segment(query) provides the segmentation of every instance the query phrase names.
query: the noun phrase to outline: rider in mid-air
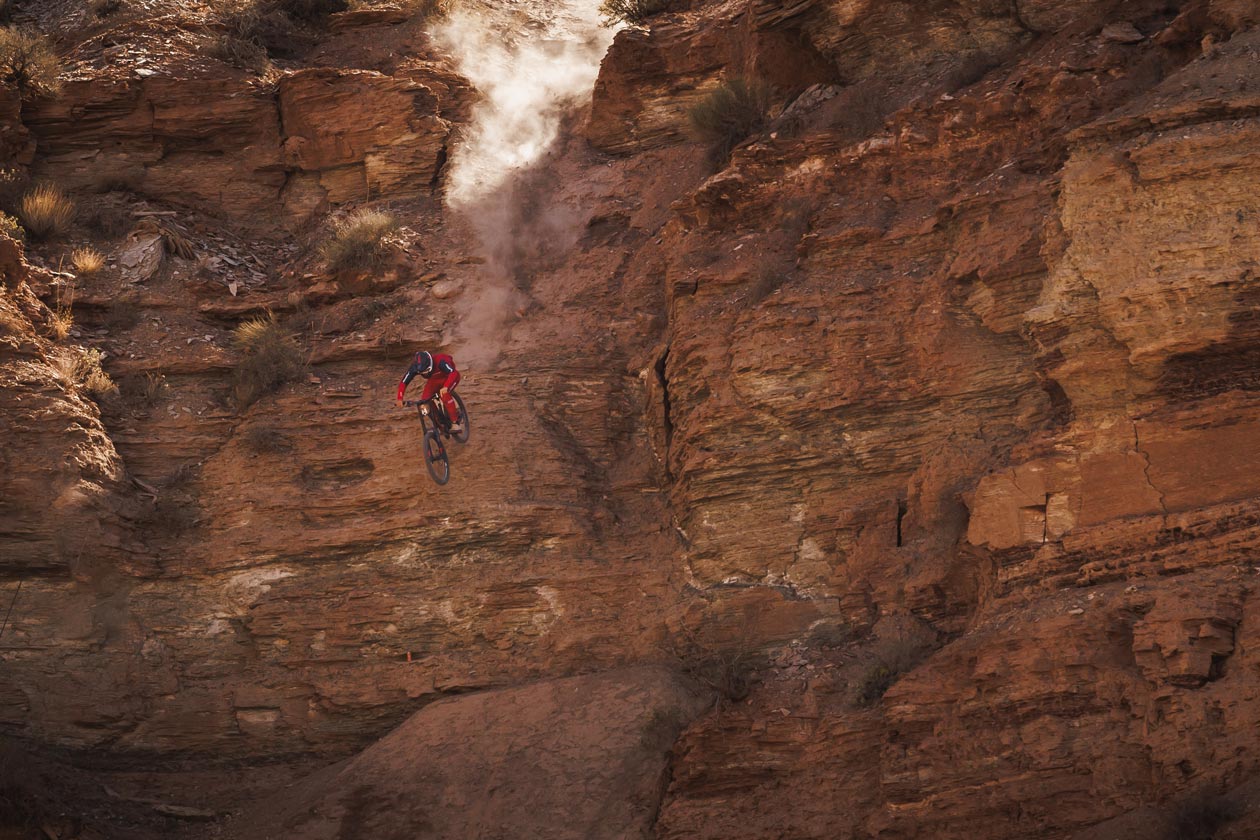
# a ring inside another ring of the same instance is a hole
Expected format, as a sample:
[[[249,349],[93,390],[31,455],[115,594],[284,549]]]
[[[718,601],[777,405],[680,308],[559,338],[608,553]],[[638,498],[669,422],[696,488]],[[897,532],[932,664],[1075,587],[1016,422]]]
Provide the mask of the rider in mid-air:
[[[422,402],[429,401],[436,393],[440,396],[449,426],[446,431],[455,434],[462,432],[458,407],[451,393],[461,379],[460,374],[456,368],[452,356],[445,354],[435,354],[425,351],[416,352],[412,363],[399,384],[396,401],[399,406],[403,405],[404,396],[410,382],[417,376],[426,377],[420,400]]]

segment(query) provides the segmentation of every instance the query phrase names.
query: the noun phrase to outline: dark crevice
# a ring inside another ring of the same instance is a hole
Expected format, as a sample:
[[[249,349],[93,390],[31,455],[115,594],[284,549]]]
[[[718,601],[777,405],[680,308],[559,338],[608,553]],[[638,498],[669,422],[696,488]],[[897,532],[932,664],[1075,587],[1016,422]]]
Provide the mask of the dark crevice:
[[[897,499],[897,506],[896,531],[896,546],[899,547],[903,546],[903,520],[907,513],[908,509],[907,501],[904,499]]]
[[[671,415],[671,405],[668,381],[666,372],[669,353],[668,345],[655,364],[654,370],[661,389],[663,414],[663,426],[666,450],[666,460],[668,464],[668,453],[672,442],[673,430]]]

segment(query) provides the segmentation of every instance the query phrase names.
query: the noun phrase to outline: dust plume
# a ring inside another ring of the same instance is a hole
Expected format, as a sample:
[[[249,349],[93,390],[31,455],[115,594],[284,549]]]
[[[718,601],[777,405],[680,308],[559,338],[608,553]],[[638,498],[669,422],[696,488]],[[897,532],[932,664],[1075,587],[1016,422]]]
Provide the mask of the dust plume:
[[[484,0],[466,0],[430,33],[438,44],[453,56],[459,70],[483,96],[472,112],[472,120],[453,151],[447,174],[446,200],[449,207],[469,221],[479,240],[485,264],[483,275],[465,296],[457,347],[462,357],[478,364],[490,364],[498,354],[504,322],[525,301],[522,287],[529,255],[536,250],[534,239],[549,236],[548,225],[564,223],[545,209],[539,214],[535,195],[540,181],[532,172],[557,140],[568,117],[588,103],[602,59],[616,32],[602,24],[598,0],[530,0],[493,4]]]

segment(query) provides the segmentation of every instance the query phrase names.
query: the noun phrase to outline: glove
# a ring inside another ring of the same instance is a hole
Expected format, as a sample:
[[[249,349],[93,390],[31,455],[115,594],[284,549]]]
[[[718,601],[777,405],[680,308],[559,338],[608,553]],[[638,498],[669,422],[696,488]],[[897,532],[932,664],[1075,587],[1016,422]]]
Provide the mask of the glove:
[[[444,397],[449,395],[449,389],[443,386],[440,390],[440,395]]]
[[[404,402],[402,398],[398,398],[397,397],[396,402],[397,407],[402,407]]]

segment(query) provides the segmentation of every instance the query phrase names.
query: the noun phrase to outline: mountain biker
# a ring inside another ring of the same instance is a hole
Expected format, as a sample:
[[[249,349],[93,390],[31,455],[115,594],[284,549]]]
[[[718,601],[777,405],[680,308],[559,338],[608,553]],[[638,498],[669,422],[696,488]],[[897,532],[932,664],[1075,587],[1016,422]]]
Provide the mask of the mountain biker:
[[[439,395],[446,413],[446,418],[450,425],[447,431],[453,433],[459,433],[462,429],[458,407],[450,392],[456,387],[461,377],[451,356],[446,354],[434,354],[427,351],[416,352],[413,362],[399,383],[396,402],[398,406],[402,406],[406,390],[411,381],[417,376],[425,377],[425,382],[420,399],[421,403],[430,400],[435,394]]]

